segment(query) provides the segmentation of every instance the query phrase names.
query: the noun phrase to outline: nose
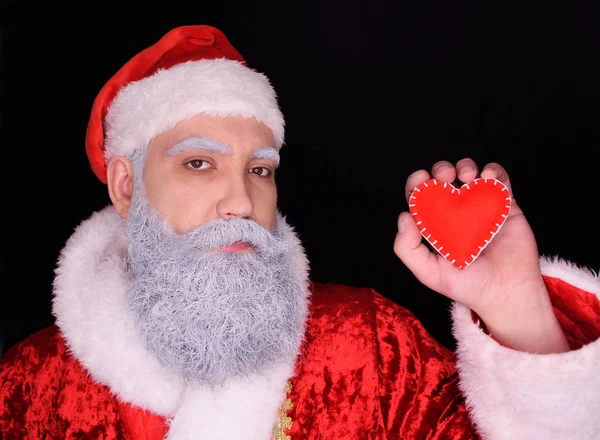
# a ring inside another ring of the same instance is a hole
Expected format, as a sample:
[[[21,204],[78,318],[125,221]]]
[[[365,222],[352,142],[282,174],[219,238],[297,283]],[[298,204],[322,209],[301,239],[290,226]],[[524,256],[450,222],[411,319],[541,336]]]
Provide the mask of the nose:
[[[225,189],[222,196],[217,203],[216,207],[218,216],[223,219],[246,218],[250,218],[253,214],[253,203],[248,190],[245,179],[241,177],[237,177],[235,178],[230,178],[228,182],[225,185]]]

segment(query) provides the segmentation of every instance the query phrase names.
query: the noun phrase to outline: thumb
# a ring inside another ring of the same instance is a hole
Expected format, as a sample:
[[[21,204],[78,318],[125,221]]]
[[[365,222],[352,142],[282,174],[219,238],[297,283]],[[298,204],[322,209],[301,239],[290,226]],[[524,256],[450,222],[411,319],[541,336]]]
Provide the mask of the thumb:
[[[417,225],[411,215],[407,212],[402,212],[398,219],[398,232],[395,239],[394,246],[394,252],[413,274],[420,281],[428,287],[437,290],[436,280],[439,280],[438,274],[439,270],[439,266],[437,256],[432,253],[422,241],[422,237]]]
[[[398,219],[398,233],[397,233],[394,245],[394,250],[397,256],[402,260],[421,245],[422,241],[422,237],[416,224],[411,215],[407,212],[402,212]]]

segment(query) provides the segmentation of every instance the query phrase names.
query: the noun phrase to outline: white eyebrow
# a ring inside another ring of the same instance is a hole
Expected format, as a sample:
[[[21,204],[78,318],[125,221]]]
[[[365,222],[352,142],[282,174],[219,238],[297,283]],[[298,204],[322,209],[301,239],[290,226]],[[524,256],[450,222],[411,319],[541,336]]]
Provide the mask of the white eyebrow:
[[[257,159],[270,159],[276,161],[276,168],[279,164],[280,160],[280,156],[278,150],[273,147],[262,147],[254,150],[252,154],[252,158]]]
[[[173,156],[183,151],[199,149],[204,151],[213,152],[225,155],[231,155],[231,149],[223,143],[216,140],[204,137],[195,136],[193,137],[189,137],[173,145],[167,152],[167,156]]]

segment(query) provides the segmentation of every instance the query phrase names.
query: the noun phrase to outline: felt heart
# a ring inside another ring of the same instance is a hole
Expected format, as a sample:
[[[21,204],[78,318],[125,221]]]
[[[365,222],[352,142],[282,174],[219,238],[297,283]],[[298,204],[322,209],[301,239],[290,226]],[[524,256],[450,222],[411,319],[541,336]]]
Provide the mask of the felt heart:
[[[511,196],[506,186],[498,180],[489,178],[479,178],[457,188],[451,184],[432,179],[425,181],[414,189],[409,200],[409,207],[423,237],[448,261],[459,269],[464,269],[474,262],[486,246],[491,242],[506,220],[511,206]]]

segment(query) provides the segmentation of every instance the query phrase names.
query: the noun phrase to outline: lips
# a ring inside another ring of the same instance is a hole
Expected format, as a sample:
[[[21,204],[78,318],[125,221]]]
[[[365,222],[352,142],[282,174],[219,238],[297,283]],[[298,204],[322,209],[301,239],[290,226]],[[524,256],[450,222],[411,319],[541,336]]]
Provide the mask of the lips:
[[[225,252],[241,252],[248,251],[252,250],[252,247],[248,244],[244,242],[235,242],[231,244],[223,247],[219,249],[220,251]]]

